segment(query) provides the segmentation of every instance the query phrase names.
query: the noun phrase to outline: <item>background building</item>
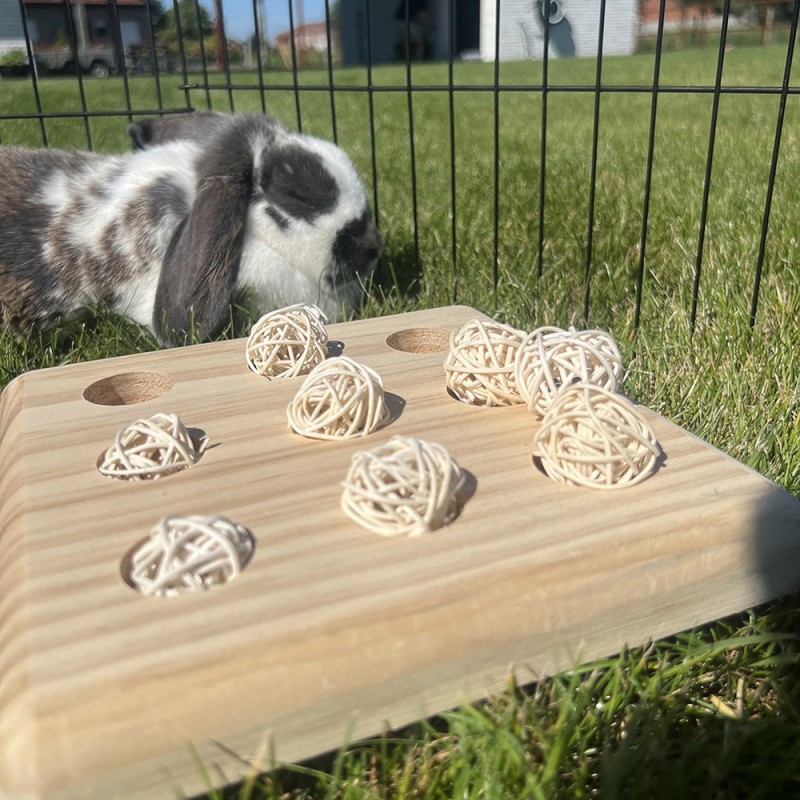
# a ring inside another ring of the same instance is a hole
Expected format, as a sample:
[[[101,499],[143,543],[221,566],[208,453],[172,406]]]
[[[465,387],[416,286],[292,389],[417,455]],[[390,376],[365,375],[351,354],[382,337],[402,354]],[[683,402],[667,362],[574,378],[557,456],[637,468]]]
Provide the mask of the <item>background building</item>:
[[[26,46],[22,19],[18,0],[0,0],[0,56],[13,50],[25,50]]]
[[[366,62],[369,55],[375,64],[396,59],[399,31],[395,17],[399,4],[377,0],[341,0],[341,33],[342,63],[357,64]],[[549,57],[592,56],[597,52],[599,21],[597,0],[549,0],[550,20]],[[544,21],[542,0],[499,0],[499,60],[541,59],[544,54]],[[496,56],[497,0],[461,0],[453,5],[453,47],[455,57],[478,58],[484,61],[494,61]],[[638,0],[607,0],[603,49],[609,55],[631,54],[635,51],[638,28]],[[444,60],[449,54],[450,43],[448,14],[450,10],[450,0],[427,0],[429,23],[427,57]]]
[[[586,56],[595,56],[598,50],[599,14],[597,0],[550,0],[549,57]],[[544,13],[542,0],[500,0],[499,39],[499,60],[541,59],[544,55]],[[608,55],[629,55],[635,51],[638,31],[638,0],[607,0],[604,25],[603,54]],[[480,31],[480,56],[483,61],[495,61],[496,0],[481,0]]]

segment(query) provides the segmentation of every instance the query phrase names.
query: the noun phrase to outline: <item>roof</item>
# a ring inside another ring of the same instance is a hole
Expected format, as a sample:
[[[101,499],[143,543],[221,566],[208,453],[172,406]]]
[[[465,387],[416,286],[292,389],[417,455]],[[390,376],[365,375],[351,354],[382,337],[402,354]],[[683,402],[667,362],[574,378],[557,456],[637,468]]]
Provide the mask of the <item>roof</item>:
[[[311,22],[301,25],[295,26],[293,30],[295,40],[323,39],[327,37],[327,30],[325,22]],[[289,42],[291,35],[291,30],[287,30],[275,35],[276,42]]]

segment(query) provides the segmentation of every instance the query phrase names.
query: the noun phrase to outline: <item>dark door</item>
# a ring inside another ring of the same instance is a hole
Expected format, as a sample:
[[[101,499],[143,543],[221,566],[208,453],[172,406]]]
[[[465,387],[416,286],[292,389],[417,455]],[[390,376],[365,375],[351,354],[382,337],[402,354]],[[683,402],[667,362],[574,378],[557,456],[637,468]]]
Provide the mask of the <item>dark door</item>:
[[[480,19],[480,0],[459,0],[455,5],[455,52],[459,53],[469,50],[475,50],[479,49]]]

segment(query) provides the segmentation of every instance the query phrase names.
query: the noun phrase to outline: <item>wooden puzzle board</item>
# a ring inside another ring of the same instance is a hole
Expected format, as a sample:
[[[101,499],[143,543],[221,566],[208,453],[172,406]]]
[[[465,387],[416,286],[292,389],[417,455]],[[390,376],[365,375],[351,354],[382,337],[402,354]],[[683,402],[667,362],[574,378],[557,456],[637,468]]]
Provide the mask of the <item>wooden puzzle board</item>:
[[[657,473],[637,487],[609,492],[558,486],[533,468],[530,452],[535,423],[522,407],[491,409],[462,405],[445,394],[441,352],[404,352],[385,343],[393,333],[405,347],[425,339],[419,329],[450,330],[479,315],[467,307],[452,307],[329,327],[347,353],[379,371],[391,396],[392,424],[366,439],[334,443],[301,439],[287,430],[285,409],[303,378],[268,381],[246,370],[242,339],[26,373],[7,387],[0,400],[0,792],[3,798],[165,798],[206,789],[191,751],[195,748],[214,781],[234,780],[263,745],[279,761],[298,760],[501,689],[511,669],[524,681],[699,624],[779,595],[796,585],[800,566],[800,502],[757,474],[651,412],[645,411],[667,456]],[[375,446],[398,433],[441,442],[475,479],[475,492],[454,525],[416,539],[382,539],[352,525],[339,510],[340,485],[355,450]],[[136,593],[120,579],[120,559],[165,514],[223,513],[252,530],[258,543],[251,564],[234,582],[202,595],[157,600]],[[120,427],[160,411],[177,412],[186,425],[204,430],[212,443],[196,467],[154,482],[130,483],[103,478],[94,466]],[[83,396],[93,383],[92,399],[121,403],[130,373],[141,373],[126,389],[172,388],[160,397],[136,404],[100,405]]]

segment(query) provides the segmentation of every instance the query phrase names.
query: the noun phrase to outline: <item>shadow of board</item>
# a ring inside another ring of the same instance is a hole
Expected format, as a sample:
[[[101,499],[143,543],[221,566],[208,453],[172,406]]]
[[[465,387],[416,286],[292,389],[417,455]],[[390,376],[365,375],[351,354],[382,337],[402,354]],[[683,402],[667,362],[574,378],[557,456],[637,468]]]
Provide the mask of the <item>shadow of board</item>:
[[[800,500],[777,486],[771,485],[754,506],[751,523],[752,537],[751,541],[753,572],[752,576],[762,602],[773,600],[800,589]]]

